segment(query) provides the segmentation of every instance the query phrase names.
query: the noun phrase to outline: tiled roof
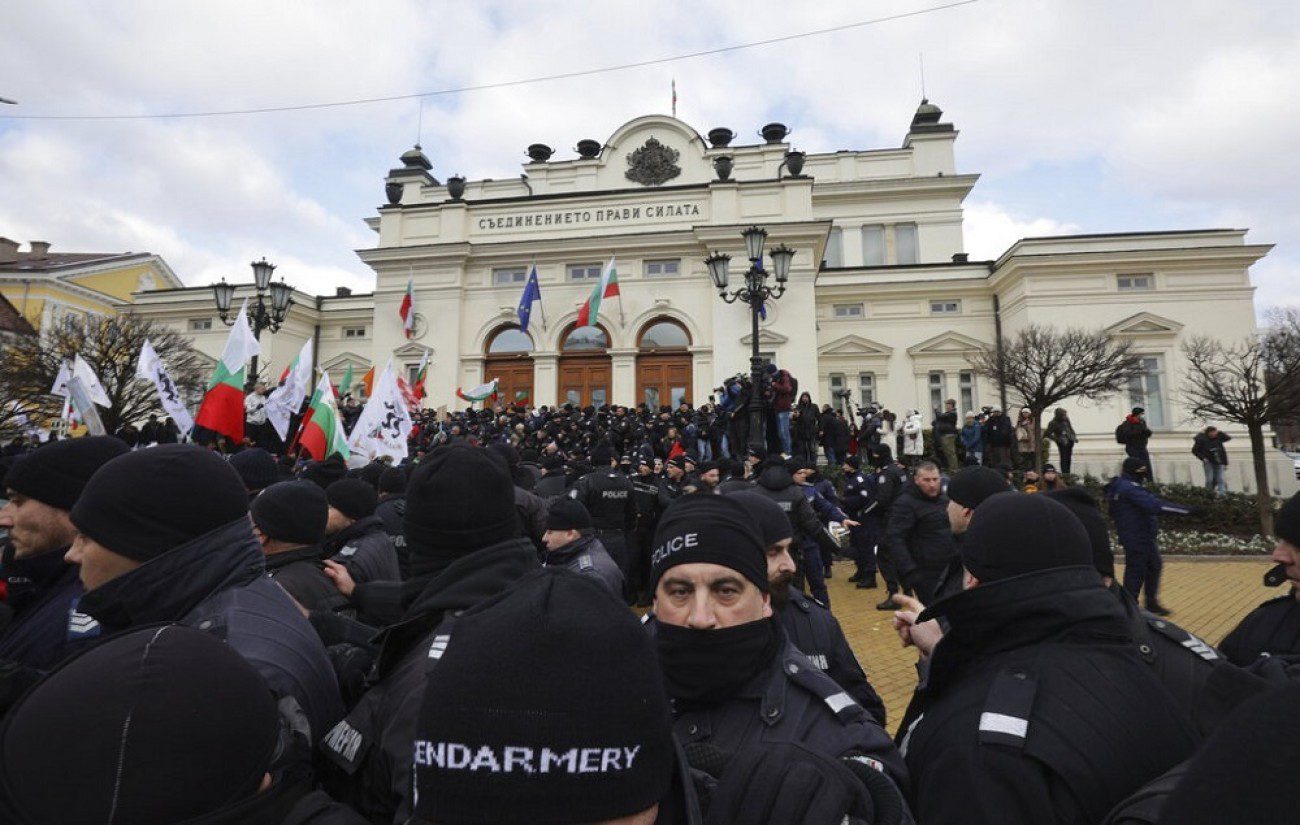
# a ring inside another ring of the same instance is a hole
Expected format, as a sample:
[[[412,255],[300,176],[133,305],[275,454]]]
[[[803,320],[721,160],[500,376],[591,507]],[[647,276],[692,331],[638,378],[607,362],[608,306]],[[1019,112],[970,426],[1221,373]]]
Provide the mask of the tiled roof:
[[[11,333],[25,335],[35,335],[35,330],[29,322],[22,316],[14,305],[4,296],[0,294],[0,333]]]
[[[35,257],[29,252],[18,252],[16,261],[0,263],[0,273],[45,272],[57,272],[62,270],[90,264],[107,263],[115,261],[125,262],[131,260],[151,257],[148,253],[49,253]]]

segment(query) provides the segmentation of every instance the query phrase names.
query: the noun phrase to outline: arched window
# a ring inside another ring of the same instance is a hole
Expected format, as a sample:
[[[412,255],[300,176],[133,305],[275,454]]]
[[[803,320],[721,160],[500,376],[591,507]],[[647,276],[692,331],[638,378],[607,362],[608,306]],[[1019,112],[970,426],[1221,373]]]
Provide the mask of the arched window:
[[[573,327],[565,336],[562,345],[563,351],[588,351],[603,350],[609,348],[609,336],[602,328],[593,326]]]
[[[675,321],[661,319],[650,324],[642,332],[639,345],[641,349],[655,349],[684,348],[690,346],[690,337],[684,327]]]
[[[533,342],[527,334],[516,327],[504,327],[496,332],[490,340],[487,349],[488,354],[524,353],[533,351]]]

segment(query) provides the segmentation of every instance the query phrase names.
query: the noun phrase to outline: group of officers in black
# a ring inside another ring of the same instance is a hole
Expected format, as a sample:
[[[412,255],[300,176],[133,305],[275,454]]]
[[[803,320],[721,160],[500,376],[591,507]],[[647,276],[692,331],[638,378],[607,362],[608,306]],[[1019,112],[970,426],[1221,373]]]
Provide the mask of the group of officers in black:
[[[820,514],[810,468],[756,452],[741,464],[628,462],[603,440],[552,471],[504,444],[452,439],[403,467],[314,462],[290,479],[270,454],[244,450],[229,460],[190,444],[131,450],[110,436],[65,440],[19,457],[5,473],[4,608],[0,622],[0,822],[481,823],[1170,823],[1295,821],[1291,768],[1300,748],[1300,697],[1293,657],[1300,654],[1300,498],[1278,512],[1274,572],[1293,592],[1252,612],[1219,648],[1145,610],[1115,581],[1108,525],[1096,502],[1077,488],[1032,495],[1010,491],[1000,472],[966,467],[931,490],[925,463],[911,480],[895,464],[855,470],[858,485],[883,474],[930,505],[911,527],[864,533],[870,501]],[[856,554],[896,540],[908,560],[895,569],[894,630],[918,655],[916,693],[891,738],[883,705],[828,607],[805,592],[837,549],[825,521],[857,531]],[[917,545],[914,529],[934,530],[942,511],[948,549]]]

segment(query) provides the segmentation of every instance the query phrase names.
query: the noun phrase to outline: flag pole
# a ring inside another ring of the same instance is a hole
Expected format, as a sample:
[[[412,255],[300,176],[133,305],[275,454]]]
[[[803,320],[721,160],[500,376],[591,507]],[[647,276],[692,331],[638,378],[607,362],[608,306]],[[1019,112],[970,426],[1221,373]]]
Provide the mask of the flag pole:
[[[538,280],[537,302],[541,311],[542,328],[545,333],[547,328],[544,307],[540,290],[540,277]],[[535,255],[532,259],[530,266],[530,276],[535,273],[536,263]]]

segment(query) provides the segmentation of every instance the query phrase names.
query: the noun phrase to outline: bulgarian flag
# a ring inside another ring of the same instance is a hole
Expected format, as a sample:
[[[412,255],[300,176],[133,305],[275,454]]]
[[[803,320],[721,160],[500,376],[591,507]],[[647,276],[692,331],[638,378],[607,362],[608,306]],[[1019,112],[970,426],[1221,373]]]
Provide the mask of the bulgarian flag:
[[[240,444],[244,438],[244,406],[245,364],[251,357],[260,354],[260,347],[247,321],[247,299],[245,299],[230,332],[221,357],[216,366],[194,423],[225,436]]]
[[[622,311],[621,300],[616,267],[616,260],[613,255],[602,273],[600,280],[591,294],[579,311],[576,323],[578,327],[595,325],[598,321],[599,313],[603,299],[618,296],[620,300],[620,315]]]
[[[399,315],[402,321],[405,336],[408,340],[412,335],[414,323],[413,284],[413,279],[408,278],[408,284],[406,292],[399,308]]]
[[[304,419],[298,442],[311,457],[322,461],[335,453],[346,459],[351,455],[343,425],[334,400],[335,394],[327,373],[323,373],[311,399],[309,409]]]
[[[485,401],[497,394],[498,390],[499,379],[493,379],[490,381],[468,390],[457,389],[456,395],[463,400],[471,402],[478,402]]]
[[[427,376],[429,357],[429,350],[426,349],[418,366],[412,390],[417,400],[421,400],[426,396],[425,385]]]

